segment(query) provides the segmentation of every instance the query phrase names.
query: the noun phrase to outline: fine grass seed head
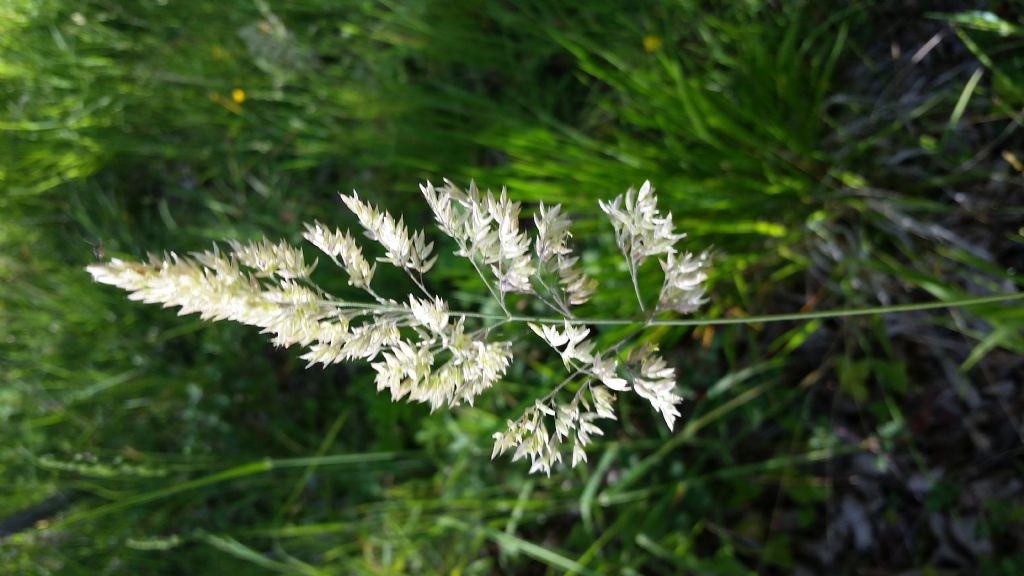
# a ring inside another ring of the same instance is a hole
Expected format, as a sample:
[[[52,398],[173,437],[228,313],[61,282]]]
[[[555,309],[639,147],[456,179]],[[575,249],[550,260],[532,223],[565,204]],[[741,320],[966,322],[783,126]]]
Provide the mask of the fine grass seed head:
[[[381,297],[372,286],[376,265],[368,262],[355,238],[347,231],[333,230],[318,222],[306,224],[304,237],[348,275],[350,285],[367,293],[362,302],[337,299],[309,279],[316,262],[308,265],[301,249],[282,241],[229,242],[229,251],[214,248],[186,256],[170,253],[138,263],[116,259],[86,267],[96,281],[126,289],[133,300],[180,308],[180,314],[198,313],[205,320],[232,320],[261,328],[279,346],[301,345],[309,365],[365,359],[375,371],[378,391],[388,390],[393,400],[405,399],[430,405],[431,410],[468,404],[503,378],[513,359],[511,341],[496,336],[524,323],[560,356],[569,376],[494,435],[492,458],[511,450],[514,461],[529,457],[532,472],[549,473],[569,453],[572,467],[587,459],[586,446],[603,432],[595,421],[615,418],[614,393],[634,393],[648,402],[672,430],[683,399],[675,393],[675,371],[653,346],[629,346],[638,333],[602,349],[591,336],[598,322],[576,318],[571,309],[588,301],[598,284],[584,273],[572,249],[570,222],[558,206],[540,205],[534,217],[536,230],[532,238],[520,226],[521,204],[510,200],[506,190],[482,193],[472,181],[466,190],[445,179],[439,188],[428,182],[419,186],[440,230],[457,244],[455,254],[470,261],[504,315],[452,311],[444,298],[429,291],[422,280],[438,259],[424,231],[410,231],[402,220],[366,202],[355,193],[340,197],[359,222],[366,237],[385,248],[379,261],[403,270],[418,290],[402,302]],[[675,233],[671,214],[661,215],[653,187],[648,183],[600,206],[610,220],[635,286],[639,266],[651,256],[658,256],[665,276],[657,305],[637,324],[642,328],[662,312],[691,313],[705,303],[705,286],[711,261],[708,253],[680,253],[675,246],[685,235]],[[549,317],[512,316],[505,302],[510,293],[535,298],[552,311]]]

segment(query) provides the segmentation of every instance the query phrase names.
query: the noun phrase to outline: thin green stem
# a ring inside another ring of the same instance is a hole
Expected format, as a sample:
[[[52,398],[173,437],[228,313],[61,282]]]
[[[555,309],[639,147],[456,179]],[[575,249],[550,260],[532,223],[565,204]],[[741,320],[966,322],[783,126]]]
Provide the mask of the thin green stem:
[[[1009,302],[1024,299],[1024,291],[989,296],[884,306],[807,312],[747,316],[743,317],[702,319],[673,319],[667,320],[643,319],[573,318],[521,315],[503,315],[464,311],[450,311],[450,315],[488,320],[501,320],[509,322],[528,322],[544,324],[562,324],[566,322],[574,325],[609,326],[666,326],[683,327],[757,324],[762,323],[879,315],[951,308],[959,308]],[[362,308],[380,312],[409,313],[405,307],[326,300],[323,304],[332,304],[341,308]]]

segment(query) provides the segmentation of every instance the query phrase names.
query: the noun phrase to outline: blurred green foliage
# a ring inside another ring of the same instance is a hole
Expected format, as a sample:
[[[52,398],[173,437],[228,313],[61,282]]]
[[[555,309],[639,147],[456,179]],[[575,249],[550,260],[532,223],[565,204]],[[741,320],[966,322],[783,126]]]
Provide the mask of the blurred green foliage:
[[[923,473],[974,461],[951,461],[921,430],[920,404],[943,388],[976,389],[1024,351],[1022,309],[998,307],[890,318],[653,331],[680,372],[690,419],[671,436],[643,404],[621,399],[623,417],[583,468],[534,479],[518,464],[489,460],[491,432],[561,378],[560,365],[537,355],[520,357],[507,382],[476,407],[434,414],[377,396],[364,366],[306,370],[295,354],[238,325],[212,324],[128,301],[120,292],[93,284],[82,268],[94,259],[206,248],[211,241],[265,235],[299,241],[303,220],[351,225],[334,193],[352,188],[417,225],[427,222],[415,183],[442,177],[500,187],[524,202],[564,203],[574,215],[586,268],[603,283],[591,311],[606,316],[632,316],[632,289],[596,203],[650,178],[694,248],[718,248],[710,316],[841,308],[1019,290],[1024,243],[1020,125],[1023,93],[1020,11],[923,13],[873,2],[486,2],[103,0],[7,0],[0,7],[0,520],[60,493],[68,505],[0,542],[0,572],[13,574],[184,573],[713,573],[792,572],[828,529],[843,490],[836,474],[858,455],[868,455],[881,471],[897,462]],[[441,257],[434,287],[469,306],[482,302],[482,287],[456,258]],[[954,508],[967,476],[954,473],[919,501],[890,501],[897,519],[900,507]],[[1019,574],[1024,560],[998,540],[977,561],[992,573]],[[1019,532],[1024,501],[982,517],[991,534]],[[930,566],[930,540],[892,559],[888,567]],[[944,373],[923,359],[934,343],[954,362]],[[641,271],[652,297],[659,271],[653,263]],[[321,270],[323,284],[344,294],[344,281]],[[1012,437],[996,437],[994,451],[1019,448]],[[937,32],[944,44],[924,50]]]

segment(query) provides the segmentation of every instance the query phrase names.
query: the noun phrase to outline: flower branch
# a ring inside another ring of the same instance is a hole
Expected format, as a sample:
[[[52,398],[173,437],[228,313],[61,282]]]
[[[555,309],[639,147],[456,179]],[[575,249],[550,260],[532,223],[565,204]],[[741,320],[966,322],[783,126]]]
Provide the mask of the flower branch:
[[[686,235],[675,232],[670,214],[661,215],[651,183],[599,205],[612,224],[618,247],[626,261],[643,319],[577,317],[572,308],[587,303],[598,284],[584,273],[571,247],[571,224],[558,206],[538,205],[533,237],[520,228],[520,203],[510,201],[507,191],[482,193],[472,181],[466,190],[446,180],[440,188],[428,182],[419,187],[441,231],[456,243],[455,255],[468,259],[503,314],[454,310],[423,281],[438,259],[424,231],[411,231],[402,220],[352,194],[340,198],[358,220],[366,238],[381,245],[385,254],[371,264],[352,234],[317,223],[307,224],[303,236],[346,274],[350,285],[366,293],[373,301],[357,302],[336,298],[317,286],[309,277],[318,261],[308,264],[301,249],[282,241],[230,242],[227,252],[217,248],[184,256],[172,253],[135,263],[117,259],[87,267],[96,281],[126,289],[130,299],[180,308],[180,314],[198,313],[205,320],[231,320],[261,328],[277,346],[300,346],[309,365],[364,360],[373,368],[378,391],[387,391],[393,399],[427,403],[431,409],[469,404],[503,378],[513,359],[513,342],[499,337],[511,325],[524,323],[561,357],[569,375],[495,434],[493,457],[511,450],[513,460],[529,458],[532,471],[548,473],[569,453],[573,467],[586,459],[586,446],[603,431],[595,422],[615,418],[615,393],[632,393],[650,405],[671,430],[680,414],[681,397],[675,392],[675,371],[653,345],[627,348],[644,329],[654,326],[697,326],[807,320],[1004,302],[1024,297],[1020,294],[861,309],[715,319],[656,318],[664,314],[690,314],[704,305],[711,258],[708,252],[681,252],[676,246]],[[371,286],[379,262],[404,270],[419,292],[400,302],[383,297]],[[637,270],[651,256],[658,258],[665,277],[655,307],[644,306]],[[537,298],[554,316],[510,314],[505,297]],[[602,326],[634,326],[630,334],[609,346],[599,348],[593,336]],[[583,379],[571,397],[560,399],[564,388]]]

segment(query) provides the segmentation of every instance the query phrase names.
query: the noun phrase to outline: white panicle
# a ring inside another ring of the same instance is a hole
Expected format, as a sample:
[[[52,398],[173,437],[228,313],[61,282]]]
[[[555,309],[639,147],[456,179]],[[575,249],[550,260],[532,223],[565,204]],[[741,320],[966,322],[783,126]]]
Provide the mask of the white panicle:
[[[342,201],[356,216],[363,228],[367,237],[380,243],[386,250],[384,261],[388,262],[397,267],[415,271],[421,274],[426,273],[436,261],[436,257],[430,256],[434,244],[426,242],[424,233],[420,230],[411,236],[402,218],[396,221],[388,212],[380,212],[374,207],[360,200],[357,193],[353,191],[351,196],[341,195]]]
[[[674,244],[686,235],[675,234],[671,214],[662,217],[658,210],[655,192],[649,181],[645,181],[638,193],[631,187],[624,196],[618,196],[612,202],[599,201],[601,209],[608,215],[616,234],[617,242],[624,255],[637,267],[648,257],[660,254],[669,254],[674,252]]]
[[[556,205],[546,209],[542,202],[539,207],[539,211],[534,217],[536,232],[535,249],[540,263],[545,264],[556,257],[571,254],[571,250],[567,244],[571,236],[570,227],[570,220],[562,215],[560,205]]]
[[[449,317],[446,303],[439,298],[435,296],[433,300],[419,299],[414,296],[410,295],[410,302],[409,306],[413,316],[420,324],[428,328],[434,333],[443,336],[448,325]]]
[[[529,253],[531,241],[528,236],[520,230],[519,218],[521,207],[519,203],[510,201],[505,189],[498,197],[488,190],[483,196],[473,181],[465,192],[446,179],[444,187],[437,189],[429,182],[421,186],[421,190],[434,215],[440,229],[457,242],[458,248],[455,254],[469,259],[476,264],[482,264],[489,269],[502,299],[506,293],[533,293],[531,280],[537,270]],[[491,286],[490,281],[484,276],[483,281]]]
[[[429,394],[424,391],[424,382],[430,375],[434,357],[426,346],[415,346],[401,339],[396,344],[382,354],[383,361],[371,364],[373,368],[378,372],[376,380],[378,391],[389,390],[393,400],[399,400],[411,394],[413,400],[422,402],[429,401]]]
[[[500,259],[500,244],[497,232],[493,228],[491,215],[482,199],[475,182],[471,181],[469,189],[460,198],[459,203],[465,212],[463,220],[464,231],[457,239],[462,250],[456,254],[471,258],[478,257],[483,263],[488,264],[497,263]]]
[[[619,377],[617,371],[618,361],[605,359],[600,356],[596,356],[593,361],[591,369],[594,376],[603,384],[610,389],[617,391],[624,392],[629,390],[629,383],[623,378]]]
[[[239,263],[256,271],[256,275],[260,277],[266,277],[274,275],[284,279],[308,278],[315,267],[315,263],[311,266],[306,266],[302,250],[282,241],[275,244],[264,238],[258,242],[250,242],[246,243],[231,241],[229,243]]]
[[[684,400],[674,393],[675,385],[675,370],[667,365],[664,359],[656,353],[658,348],[650,348],[642,347],[634,350],[630,358],[630,364],[635,366],[638,374],[633,380],[633,387],[637,394],[646,399],[657,412],[661,413],[669,429],[673,429],[675,421],[680,415],[677,406]]]
[[[530,279],[535,271],[529,253],[530,242],[526,234],[520,231],[519,224],[520,204],[509,200],[507,191],[503,188],[497,199],[489,190],[486,195],[487,212],[497,229],[497,251],[488,263],[498,280],[498,284],[502,292],[530,293],[532,289]]]
[[[369,288],[376,266],[371,266],[362,253],[360,248],[352,237],[348,233],[337,230],[332,231],[319,222],[312,224],[305,224],[306,231],[302,236],[330,257],[337,264],[345,270],[349,277],[349,284],[356,287],[365,289]],[[341,262],[337,261],[340,256]]]
[[[570,305],[580,305],[586,303],[593,294],[598,284],[596,280],[588,277],[576,265],[579,257],[569,257],[559,256],[557,260],[557,271],[560,285],[565,294]]]
[[[374,368],[377,389],[395,399],[429,404],[431,410],[470,403],[504,377],[513,359],[511,342],[492,336],[507,330],[507,324],[526,320],[509,314],[505,299],[509,293],[529,294],[559,315],[528,324],[561,358],[570,376],[542,398],[535,400],[502,432],[495,433],[492,458],[512,450],[512,460],[529,459],[531,472],[549,473],[564,459],[573,466],[587,461],[586,447],[602,432],[596,421],[615,418],[614,392],[634,392],[649,403],[671,429],[679,417],[682,398],[675,394],[675,372],[653,347],[634,347],[623,360],[620,349],[628,350],[629,338],[601,350],[590,325],[573,317],[570,307],[586,303],[598,285],[584,273],[570,246],[570,223],[559,206],[540,205],[533,219],[536,231],[532,238],[520,225],[521,204],[510,200],[507,191],[481,193],[473,181],[465,191],[447,180],[438,189],[428,182],[419,187],[441,231],[457,243],[456,255],[469,259],[505,316],[453,311],[442,297],[431,294],[422,279],[437,260],[423,231],[410,232],[404,222],[364,201],[354,192],[340,197],[359,221],[367,237],[384,247],[383,261],[407,272],[419,291],[402,302],[380,296],[370,287],[377,267],[369,262],[351,234],[316,222],[306,225],[303,237],[348,273],[350,285],[368,292],[373,302],[339,300],[315,285],[309,277],[317,263],[307,264],[301,249],[282,241],[230,242],[230,251],[211,250],[182,256],[172,253],[140,263],[116,259],[87,267],[95,280],[128,290],[130,299],[180,308],[180,314],[197,313],[206,320],[232,320],[261,328],[277,346],[302,346],[309,365],[364,360]],[[613,224],[618,244],[626,258],[638,297],[637,269],[647,257],[659,255],[665,277],[655,313],[671,311],[690,314],[704,303],[710,260],[709,254],[679,253],[674,244],[684,236],[674,233],[670,214],[661,216],[649,181],[600,206]],[[466,329],[478,319],[485,320],[475,330]]]
[[[577,265],[579,258],[573,255],[568,243],[571,236],[569,219],[562,215],[560,204],[547,208],[541,202],[538,213],[534,217],[537,233],[535,241],[535,251],[537,255],[539,269],[543,271],[552,266],[557,275],[562,294],[553,295],[565,308],[586,303],[597,287],[597,280],[589,279]]]
[[[453,239],[462,240],[465,223],[465,212],[456,209],[453,204],[454,200],[463,197],[460,191],[450,182],[445,179],[445,186],[438,190],[429,182],[420,185],[420,189],[434,214],[437,223],[440,230]]]
[[[592,352],[594,344],[585,340],[590,332],[590,328],[581,328],[565,320],[564,329],[561,333],[554,325],[546,325],[540,326],[530,322],[529,327],[561,355],[564,364],[569,368],[575,362],[586,364],[593,360]]]
[[[209,320],[231,320],[258,327],[274,335],[275,345],[288,346],[295,344],[308,345],[347,329],[347,318],[332,306],[323,306],[317,293],[291,280],[261,279],[258,275],[275,274],[286,278],[301,267],[288,252],[279,262],[270,258],[248,259],[250,271],[245,271],[236,258],[215,249],[185,258],[171,252],[162,259],[151,256],[147,264],[112,259],[109,263],[92,265],[87,268],[96,281],[117,286],[129,291],[131,299],[181,308],[180,314],[200,313],[201,318]],[[269,250],[260,257],[286,252]]]
[[[708,251],[695,256],[689,252],[682,256],[669,253],[667,260],[660,261],[665,274],[665,280],[659,300],[659,310],[673,310],[682,314],[688,314],[698,309],[707,301],[704,296],[706,291],[705,284],[710,266],[710,257]]]
[[[514,448],[513,462],[527,457],[531,462],[530,472],[542,472],[550,476],[552,468],[562,460],[563,446],[571,447],[571,466],[587,460],[585,449],[595,436],[600,436],[604,433],[593,421],[600,419],[614,419],[612,408],[613,396],[602,388],[592,388],[589,382],[583,384],[568,404],[560,404],[550,397],[536,401],[515,421],[508,421],[506,431],[495,433],[492,459]],[[549,424],[554,427],[554,433],[550,432]]]
[[[510,342],[500,341],[490,342],[474,339],[463,347],[452,347],[453,357],[461,369],[462,383],[456,388],[456,396],[453,400],[453,405],[463,402],[472,405],[475,397],[491,387],[503,377],[512,360],[511,347]]]

